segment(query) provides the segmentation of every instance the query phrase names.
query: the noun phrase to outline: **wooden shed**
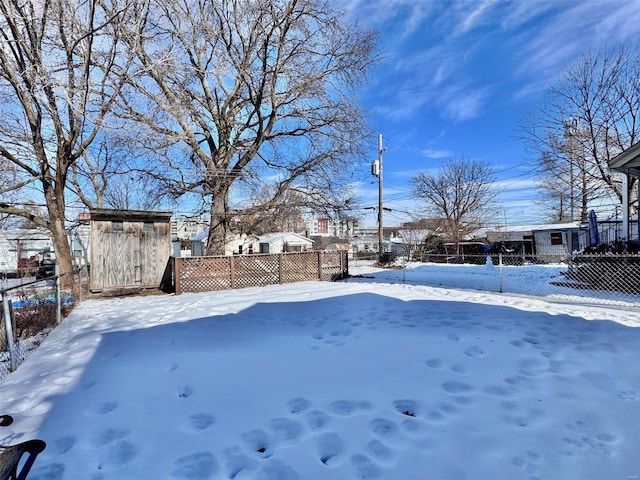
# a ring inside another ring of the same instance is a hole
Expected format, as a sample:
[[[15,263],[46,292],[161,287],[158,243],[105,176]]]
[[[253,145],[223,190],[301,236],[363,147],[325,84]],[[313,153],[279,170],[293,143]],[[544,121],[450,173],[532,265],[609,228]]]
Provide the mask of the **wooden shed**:
[[[158,212],[127,210],[96,209],[90,211],[90,288],[91,292],[116,293],[125,293],[150,288],[159,288],[172,251],[171,236],[171,212]]]

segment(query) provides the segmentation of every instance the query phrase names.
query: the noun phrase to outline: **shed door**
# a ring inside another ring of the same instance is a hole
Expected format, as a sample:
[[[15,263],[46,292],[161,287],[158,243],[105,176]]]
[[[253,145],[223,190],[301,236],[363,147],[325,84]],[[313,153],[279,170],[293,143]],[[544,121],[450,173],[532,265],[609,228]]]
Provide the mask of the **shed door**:
[[[101,257],[101,270],[100,275],[97,275],[98,283],[102,289],[128,287],[141,285],[142,281],[141,256],[141,235],[140,235],[129,230],[128,232],[122,231],[115,231],[101,232],[100,238],[103,255]]]

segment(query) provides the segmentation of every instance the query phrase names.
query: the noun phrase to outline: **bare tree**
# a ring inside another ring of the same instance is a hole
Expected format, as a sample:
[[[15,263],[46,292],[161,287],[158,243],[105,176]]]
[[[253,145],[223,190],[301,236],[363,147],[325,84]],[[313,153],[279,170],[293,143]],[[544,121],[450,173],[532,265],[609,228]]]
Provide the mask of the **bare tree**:
[[[243,232],[254,234],[261,234],[282,231],[300,232],[304,230],[304,225],[305,197],[297,192],[290,191],[283,194],[277,204],[274,204],[268,209],[257,212],[252,215],[243,215],[241,228]],[[261,192],[257,195],[253,203],[258,206],[274,196],[273,188],[264,187]]]
[[[442,237],[438,234],[442,231],[442,227],[446,222],[439,218],[435,219],[419,218],[418,216],[414,216],[413,220],[402,224],[402,228],[399,232],[403,242],[403,249],[407,260],[418,259],[423,262],[426,254],[442,243]]]
[[[0,157],[0,203],[12,203],[16,202],[16,195],[14,191],[14,187],[18,182],[18,176],[16,166],[2,157]],[[0,210],[0,227],[5,227],[11,223],[11,216],[5,213]]]
[[[153,168],[162,170],[157,176],[176,197],[193,194],[206,200],[211,220],[207,249],[209,254],[222,253],[227,230],[236,218],[274,209],[288,193],[294,191],[304,196],[306,203],[330,204],[347,184],[353,163],[364,156],[362,148],[368,134],[363,112],[357,102],[356,90],[364,80],[368,68],[376,59],[376,34],[344,21],[345,15],[323,0],[228,0],[216,2],[205,0],[141,0],[136,10],[140,13],[139,22],[129,22],[125,36],[137,58],[137,70],[120,105],[122,117],[140,122],[148,128],[150,135],[142,141],[157,154]],[[268,185],[272,194],[258,204],[246,201],[264,185]]]
[[[111,23],[120,16],[122,10],[115,3],[109,6],[110,13],[106,14],[102,0],[71,1],[65,0],[34,1],[0,0],[0,95],[2,99],[0,110],[3,120],[0,124],[0,157],[17,168],[20,181],[11,187],[14,192],[26,188],[36,191],[46,206],[46,215],[39,215],[14,203],[0,200],[0,212],[23,217],[50,231],[62,274],[72,272],[71,254],[65,229],[66,209],[70,170],[97,136],[120,88],[120,76],[113,76],[113,71],[126,72],[127,58],[111,28]],[[69,274],[63,277],[64,287],[73,288],[73,280]]]
[[[133,210],[158,210],[160,205],[166,204],[170,196],[157,179],[147,174],[139,168],[139,163],[145,161],[135,149],[131,147],[130,138],[117,132],[108,134],[93,143],[71,167],[70,187],[81,202],[88,208],[105,208]]]
[[[524,138],[539,160],[539,173],[543,180],[542,189],[562,218],[586,220],[590,202],[603,199],[616,199],[618,203],[622,200],[621,183],[616,175],[609,170],[608,162],[619,153],[637,142],[640,138],[640,53],[638,49],[619,48],[589,52],[572,65],[567,67],[563,75],[549,91],[548,100],[540,106],[537,112],[524,119],[522,127]],[[631,187],[637,189],[637,179],[633,179]]]
[[[427,211],[431,216],[442,219],[441,231],[457,244],[468,234],[485,225],[487,220],[496,212],[492,207],[492,203],[498,193],[494,183],[496,178],[492,167],[488,163],[462,158],[450,159],[442,165],[437,175],[432,175],[425,172],[420,172],[411,179],[411,184],[414,194],[419,198],[425,201]]]

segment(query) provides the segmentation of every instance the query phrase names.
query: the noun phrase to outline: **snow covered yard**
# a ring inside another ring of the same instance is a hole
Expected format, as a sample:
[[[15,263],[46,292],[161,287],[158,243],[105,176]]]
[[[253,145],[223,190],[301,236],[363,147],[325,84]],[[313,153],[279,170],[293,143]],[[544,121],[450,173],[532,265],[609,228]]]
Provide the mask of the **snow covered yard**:
[[[549,303],[530,299],[412,285],[359,281],[337,283],[313,282],[214,293],[88,301],[80,305],[21,367],[0,384],[0,412],[15,416],[14,425],[0,432],[4,444],[38,436],[48,443],[31,473],[34,480],[83,479],[274,479],[285,480],[344,479],[437,480],[486,479],[623,479],[640,476],[640,369],[640,312]]]

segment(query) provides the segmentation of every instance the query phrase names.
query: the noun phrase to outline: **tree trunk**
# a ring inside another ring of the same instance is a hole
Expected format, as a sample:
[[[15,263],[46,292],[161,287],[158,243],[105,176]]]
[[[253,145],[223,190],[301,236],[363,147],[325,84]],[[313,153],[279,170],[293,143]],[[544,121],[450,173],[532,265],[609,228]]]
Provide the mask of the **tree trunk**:
[[[228,212],[228,186],[221,186],[213,196],[210,212],[210,222],[206,253],[208,255],[225,255],[225,244],[227,240],[227,235],[229,223]]]
[[[57,195],[54,189],[50,188],[45,191],[45,195],[49,217],[49,227],[56,256],[56,260],[60,268],[61,282],[62,289],[73,291],[74,296],[77,296],[76,286],[73,275],[73,265],[71,255],[71,249],[69,244],[65,227],[65,205],[62,192]]]

